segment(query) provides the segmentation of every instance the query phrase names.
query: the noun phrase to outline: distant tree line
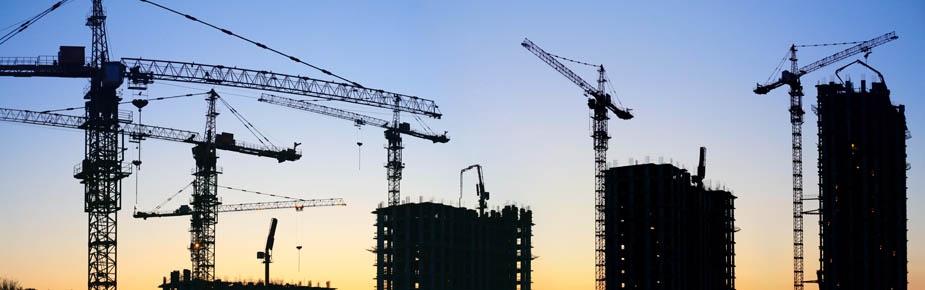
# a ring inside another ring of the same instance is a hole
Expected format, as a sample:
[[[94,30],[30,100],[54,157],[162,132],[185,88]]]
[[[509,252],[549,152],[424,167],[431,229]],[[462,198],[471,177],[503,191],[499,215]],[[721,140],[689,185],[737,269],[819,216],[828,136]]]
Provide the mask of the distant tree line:
[[[9,279],[4,277],[0,277],[0,290],[22,290],[24,289],[17,280]]]

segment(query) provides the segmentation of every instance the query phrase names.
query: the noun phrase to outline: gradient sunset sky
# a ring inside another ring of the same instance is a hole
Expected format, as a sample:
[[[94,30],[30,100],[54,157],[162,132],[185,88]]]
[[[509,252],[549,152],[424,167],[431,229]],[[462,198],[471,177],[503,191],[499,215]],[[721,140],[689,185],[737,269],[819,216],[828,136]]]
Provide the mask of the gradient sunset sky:
[[[623,104],[635,110],[635,120],[610,122],[610,158],[624,165],[629,158],[673,161],[693,168],[699,146],[708,146],[708,179],[731,188],[737,196],[736,272],[738,290],[791,288],[790,130],[785,87],[762,97],[751,92],[757,82],[764,82],[793,42],[804,44],[866,40],[895,29],[900,39],[875,49],[868,62],[885,74],[894,104],[904,104],[913,139],[909,140],[909,289],[925,289],[925,213],[919,211],[925,202],[917,192],[925,186],[923,144],[925,122],[923,94],[925,59],[925,1],[685,1],[367,1],[196,1],[160,0],[161,3],[245,35],[370,87],[436,100],[445,118],[424,121],[436,131],[448,131],[452,142],[442,145],[406,137],[403,196],[456,204],[459,192],[458,171],[473,162],[484,165],[491,207],[514,203],[535,211],[534,268],[535,290],[593,288],[593,159],[587,106],[580,90],[519,45],[526,36],[551,53],[605,65]],[[289,281],[330,281],[339,289],[372,289],[374,285],[374,216],[370,213],[386,199],[385,154],[382,130],[371,127],[357,129],[349,122],[257,103],[259,92],[219,87],[214,88],[278,145],[302,142],[303,160],[291,164],[221,151],[219,184],[306,198],[344,197],[347,207],[222,214],[218,220],[217,276],[228,279],[259,279],[263,272],[254,252],[262,250],[271,216],[280,218],[272,276]],[[0,207],[0,274],[38,289],[85,289],[87,216],[83,211],[83,187],[70,174],[83,155],[83,135],[80,131],[4,123],[0,125],[0,183],[4,187]],[[137,220],[130,217],[134,207],[149,210],[192,180],[190,145],[151,140],[143,144],[141,172],[124,180],[118,239],[118,282],[121,289],[154,289],[171,270],[189,268],[187,218]],[[218,64],[321,77],[319,73],[140,1],[105,1],[112,58],[137,57]],[[0,48],[0,56],[54,55],[59,45],[89,45],[90,31],[84,24],[91,1],[79,0],[67,4]],[[0,78],[0,107],[42,110],[81,106],[86,80],[37,78]],[[152,102],[142,115],[145,123],[202,132],[206,105],[201,97]],[[0,28],[33,16],[54,1],[0,1]],[[808,113],[804,130],[806,193],[816,194],[815,117]],[[158,82],[143,94],[156,97],[208,91],[210,86]],[[834,66],[804,77],[806,112],[815,101],[815,84],[834,80]],[[236,133],[239,140],[257,141],[222,107],[218,130]],[[802,65],[843,49],[837,46],[800,50]],[[224,203],[266,201],[270,198],[220,190]],[[807,273],[815,270],[816,231],[808,227]],[[391,116],[387,110],[324,102],[382,118]],[[476,204],[472,179],[466,179],[464,205]],[[872,72],[845,70],[854,79],[872,79]],[[596,76],[591,68],[572,67],[590,81]],[[175,207],[188,199],[188,193],[166,206]],[[304,245],[298,272],[296,246]],[[125,157],[130,161],[138,153],[132,147]],[[123,90],[124,99],[138,91]]]

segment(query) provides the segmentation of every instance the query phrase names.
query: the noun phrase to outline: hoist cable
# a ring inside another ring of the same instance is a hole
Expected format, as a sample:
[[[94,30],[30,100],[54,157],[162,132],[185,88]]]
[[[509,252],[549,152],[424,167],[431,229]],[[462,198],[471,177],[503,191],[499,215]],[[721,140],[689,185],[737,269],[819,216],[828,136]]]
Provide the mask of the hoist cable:
[[[268,196],[281,198],[300,201],[306,201],[305,199],[297,198],[290,197],[286,196],[263,192],[244,189],[227,186],[219,185],[216,187],[232,190],[248,193],[252,193],[255,194]]]
[[[19,26],[17,28],[12,30],[1,37],[0,38],[0,45],[4,44],[12,38],[17,35],[48,14],[57,9],[71,0],[61,0],[52,5],[51,7],[28,19],[24,21],[19,22]],[[7,28],[3,29],[6,30]]]
[[[270,51],[287,58],[295,62],[308,66],[325,74],[349,83],[356,87],[365,88],[358,83],[349,80],[320,67],[311,64],[291,55],[280,51],[263,44],[237,34],[227,29],[219,27],[199,19],[195,17],[178,11],[148,0],[139,0],[139,1],[150,4],[157,7],[182,16],[189,20],[199,23],[220,31],[226,34],[250,43],[260,48]]]
[[[139,99],[142,100],[150,101],[159,100],[163,100],[177,98],[194,96],[201,95],[205,95],[209,93],[193,93],[191,94],[187,94],[171,96],[163,97],[151,98]],[[57,109],[41,111],[41,113],[47,113],[63,111],[67,111],[80,109],[84,109],[86,107],[71,107],[67,108]],[[133,102],[131,100],[127,101],[123,101],[118,104],[125,104]]]
[[[249,121],[229,103],[223,98],[220,97],[218,98],[226,108],[227,107],[234,117],[235,116],[244,126],[244,127],[254,135],[262,145],[267,146],[271,146],[275,147],[275,144],[271,141],[261,132]]]

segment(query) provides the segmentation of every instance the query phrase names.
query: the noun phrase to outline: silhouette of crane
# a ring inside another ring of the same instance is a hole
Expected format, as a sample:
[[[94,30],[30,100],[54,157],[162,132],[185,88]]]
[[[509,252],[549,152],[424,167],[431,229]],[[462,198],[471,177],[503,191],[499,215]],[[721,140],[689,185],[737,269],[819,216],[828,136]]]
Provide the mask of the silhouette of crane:
[[[83,129],[89,121],[88,117],[8,108],[0,108],[0,121],[73,129]],[[121,125],[118,133],[137,137],[199,145],[205,142],[199,133],[191,131],[158,126],[132,123],[131,119],[119,119]],[[258,146],[240,142],[233,144],[227,143],[217,144],[216,149],[271,158],[280,162],[297,160],[301,158],[301,151],[291,148],[281,148],[273,146]],[[76,175],[84,172],[79,163],[74,169]],[[130,167],[125,167],[125,170],[130,170]]]
[[[346,203],[340,198],[328,198],[326,199],[300,199],[284,201],[261,202],[230,204],[221,204],[217,206],[216,211],[218,213],[253,211],[279,209],[294,209],[301,212],[304,208],[319,207],[346,206]],[[182,205],[178,208],[171,211],[147,211],[149,212],[139,211],[133,213],[133,217],[143,219],[165,217],[188,216],[193,214],[192,210],[189,205]]]
[[[593,130],[592,137],[594,141],[595,161],[595,271],[596,279],[595,290],[605,290],[606,286],[605,259],[606,244],[605,237],[605,227],[604,172],[606,165],[606,154],[610,137],[608,133],[608,111],[613,112],[619,119],[628,120],[634,118],[630,109],[619,107],[612,102],[612,96],[604,90],[607,82],[606,73],[603,65],[595,65],[584,62],[576,61],[551,54],[545,51],[528,39],[524,39],[521,45],[582,89],[584,93],[588,98],[587,103],[592,112]],[[556,59],[560,59],[579,64],[597,67],[599,75],[596,88],[582,78]]]
[[[829,65],[861,53],[865,53],[865,58],[873,48],[899,38],[893,31],[867,41],[809,45],[791,45],[789,51],[790,69],[781,71],[781,75],[779,79],[762,84],[758,84],[753,93],[762,95],[784,85],[789,86],[790,106],[789,110],[792,133],[792,163],[793,207],[792,211],[793,219],[793,285],[795,290],[802,290],[806,282],[813,283],[819,280],[805,280],[804,273],[804,258],[803,215],[812,213],[804,210],[803,201],[817,199],[805,197],[803,193],[802,138],[802,128],[804,111],[802,106],[803,88],[800,81],[800,77]],[[803,47],[841,45],[856,44],[844,50],[802,67],[798,67],[797,49]]]
[[[89,214],[88,233],[88,289],[117,289],[117,233],[117,214],[121,207],[121,181],[130,174],[123,164],[124,155],[119,140],[125,130],[120,129],[119,96],[117,92],[125,79],[129,80],[128,89],[144,89],[155,80],[160,80],[226,86],[292,94],[391,109],[395,112],[405,112],[438,118],[442,116],[433,100],[368,88],[278,50],[203,21],[197,18],[146,0],[141,1],[181,16],[185,19],[207,25],[226,35],[237,38],[346,82],[342,83],[294,75],[279,74],[263,70],[240,69],[221,65],[204,65],[187,62],[139,59],[125,59],[111,62],[106,31],[106,16],[101,0],[92,0],[91,12],[85,21],[92,32],[90,62],[86,64],[83,47],[62,47],[58,57],[12,58],[0,58],[0,76],[34,77],[86,78],[91,81],[86,96],[86,120],[79,129],[85,130],[85,157],[79,168],[83,172],[75,175],[84,185],[84,210]],[[59,7],[66,1],[60,1],[49,9],[26,21],[15,33],[23,32],[28,25]],[[8,41],[7,36],[0,41]]]
[[[270,285],[270,264],[272,261],[272,252],[275,240],[275,235],[278,221],[275,217],[271,219],[271,224],[266,243],[264,251],[257,252],[257,259],[263,259],[263,263],[265,266],[265,285]]]
[[[369,125],[385,129],[385,137],[388,143],[387,148],[387,160],[386,164],[389,196],[388,201],[389,206],[400,204],[400,183],[404,166],[402,159],[402,152],[403,148],[401,134],[432,141],[434,143],[447,143],[449,139],[445,132],[439,135],[431,132],[422,132],[411,129],[410,124],[405,122],[400,122],[398,112],[394,112],[392,121],[385,120],[340,109],[317,104],[308,101],[289,98],[263,93],[258,101],[328,116],[354,122],[358,126]]]
[[[467,171],[473,169],[477,169],[478,182],[476,185],[476,193],[479,199],[478,204],[479,216],[484,216],[484,212],[487,207],[487,200],[490,199],[490,193],[485,190],[483,178],[482,166],[478,164],[474,164],[462,169],[460,172],[460,201],[462,197],[462,184],[463,174]]]
[[[84,210],[88,215],[88,262],[87,267],[88,289],[116,289],[116,271],[117,253],[116,242],[117,214],[121,207],[121,180],[130,174],[122,164],[123,152],[120,147],[120,118],[118,110],[119,97],[116,90],[122,83],[122,77],[113,73],[121,70],[121,64],[117,62],[110,62],[105,23],[106,16],[103,9],[102,0],[93,0],[90,13],[85,22],[92,32],[91,43],[90,63],[86,63],[83,49],[63,50],[61,61],[72,67],[80,67],[75,71],[63,71],[53,76],[89,78],[90,82],[86,96],[86,119],[81,128],[85,131],[84,158],[78,168],[82,171],[75,175],[84,186]],[[0,63],[5,69],[0,72],[2,76],[30,75],[30,72],[17,72],[20,68],[16,58],[4,58]],[[65,1],[60,1],[49,9],[26,21],[15,33],[19,33],[26,29],[28,25],[61,6]],[[36,64],[45,60],[50,64],[60,64],[57,59],[46,59],[36,58]],[[3,43],[10,38],[4,37]]]
[[[236,141],[231,133],[215,134],[215,119],[218,114],[215,104],[219,97],[213,90],[209,92],[207,100],[209,104],[205,134],[168,128],[129,123],[130,119],[119,119],[121,123],[126,123],[121,133],[127,134],[138,141],[148,138],[189,143],[195,145],[192,150],[196,164],[193,200],[192,202],[190,231],[191,235],[190,251],[194,278],[199,280],[210,281],[214,278],[214,261],[215,225],[217,221],[217,208],[219,204],[217,194],[217,157],[216,150],[223,150],[275,159],[279,162],[299,160],[302,154],[295,147],[283,149],[268,145],[256,146]],[[16,122],[70,128],[84,128],[91,122],[89,118],[51,113],[44,113],[10,109],[0,109],[0,121]],[[75,169],[75,178],[86,178],[85,163]],[[122,177],[128,176],[132,167],[124,167]]]

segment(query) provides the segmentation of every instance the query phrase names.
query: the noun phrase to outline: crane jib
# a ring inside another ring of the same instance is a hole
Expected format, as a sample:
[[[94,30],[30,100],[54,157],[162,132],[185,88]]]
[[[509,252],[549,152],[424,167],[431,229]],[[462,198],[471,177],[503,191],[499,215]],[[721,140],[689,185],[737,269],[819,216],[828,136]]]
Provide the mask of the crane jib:
[[[235,87],[299,95],[371,106],[431,117],[439,119],[443,115],[433,100],[342,83],[315,79],[308,77],[282,74],[266,71],[235,68],[218,65],[209,65],[183,62],[144,59],[136,58],[124,58],[120,61],[125,67],[125,76],[129,81],[129,88],[140,89],[156,80],[161,80]],[[29,77],[56,77],[89,78],[94,69],[86,65],[70,65],[61,61],[55,57],[0,57],[0,76]]]
[[[87,117],[43,112],[5,108],[0,108],[0,121],[48,126],[53,127],[76,129],[82,129],[87,121]],[[193,144],[199,144],[203,143],[202,137],[199,133],[185,130],[149,125],[132,123],[128,120],[119,120],[120,124],[119,130],[125,134],[137,139],[153,139]],[[273,146],[259,146],[235,140],[232,144],[218,144],[217,149],[251,155],[268,157],[276,159],[280,162],[287,161],[296,161],[302,156],[301,151],[295,148],[280,148]]]
[[[892,41],[898,39],[898,37],[895,32],[890,32],[857,44],[846,49],[802,67],[793,72],[785,70],[781,72],[781,78],[773,82],[762,84],[758,84],[754,92],[757,94],[766,94],[772,90],[784,85],[789,85],[794,86],[799,85],[799,78],[807,74],[850,57],[863,53],[868,54],[873,48]],[[790,61],[796,62],[795,54],[796,50],[792,46],[791,50],[795,57]]]
[[[312,102],[273,95],[264,93],[258,99],[259,102],[267,103],[291,108],[346,120],[353,121],[359,125],[371,125],[415,137],[429,140],[435,143],[447,143],[449,140],[445,133],[441,135],[431,134],[416,131],[410,128],[410,124],[406,123],[401,123],[397,128],[393,128],[392,122],[374,117],[360,114],[340,109],[317,104]]]
[[[436,118],[443,117],[434,101],[418,97],[389,92],[383,90],[367,88],[350,84],[315,79],[303,76],[282,74],[263,70],[244,69],[219,65],[212,65],[182,62],[133,58],[123,58],[122,61],[128,69],[126,76],[132,84],[145,85],[157,80],[210,84],[300,95],[389,109]]]

